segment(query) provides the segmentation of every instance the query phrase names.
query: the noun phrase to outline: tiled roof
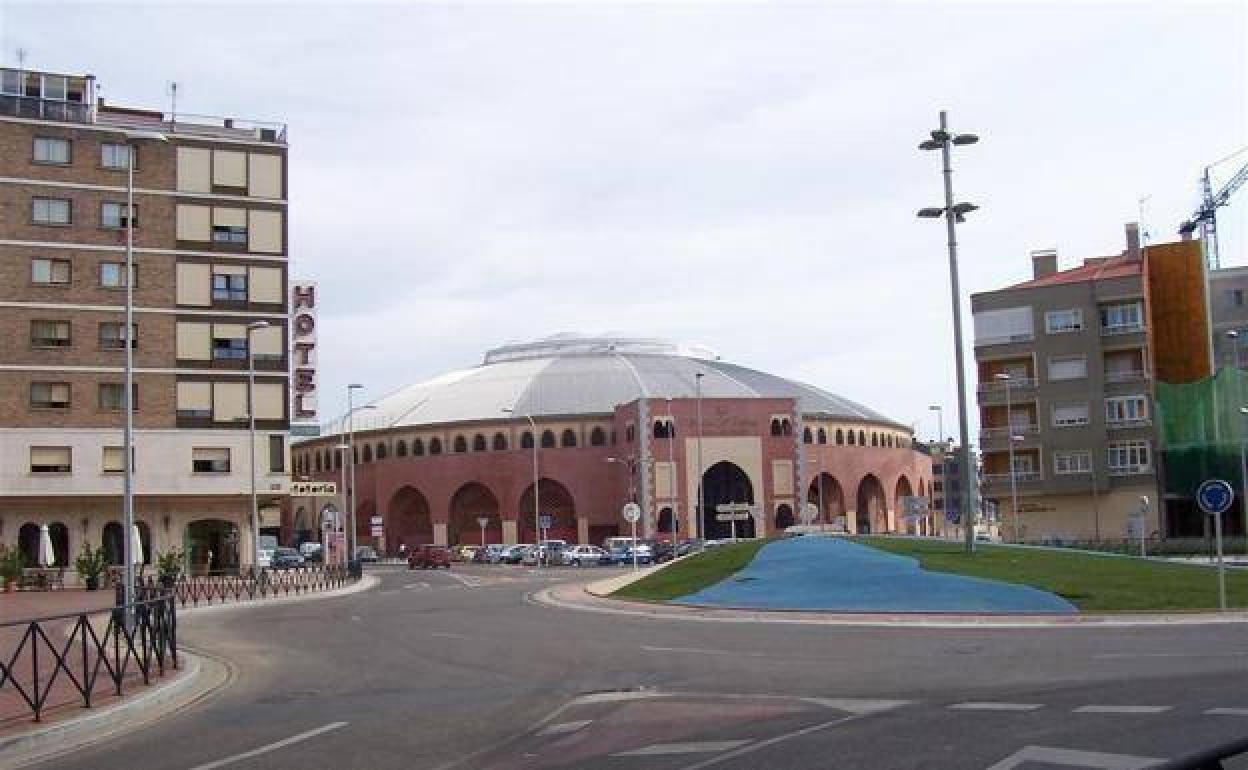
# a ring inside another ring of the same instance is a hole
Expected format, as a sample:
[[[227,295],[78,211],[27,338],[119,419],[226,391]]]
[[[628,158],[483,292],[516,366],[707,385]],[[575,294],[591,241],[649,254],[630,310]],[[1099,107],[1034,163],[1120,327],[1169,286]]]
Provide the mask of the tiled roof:
[[[1086,260],[1084,265],[1062,271],[1007,287],[1009,289],[1035,288],[1056,285],[1114,278],[1140,274],[1142,270],[1142,260],[1129,258],[1124,255],[1099,258]]]

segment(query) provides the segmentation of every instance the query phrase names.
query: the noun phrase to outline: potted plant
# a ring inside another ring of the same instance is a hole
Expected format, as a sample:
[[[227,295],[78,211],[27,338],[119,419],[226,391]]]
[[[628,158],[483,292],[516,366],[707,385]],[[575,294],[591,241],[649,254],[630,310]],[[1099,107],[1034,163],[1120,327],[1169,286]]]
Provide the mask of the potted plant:
[[[24,566],[24,558],[19,549],[0,545],[0,577],[4,578],[6,592],[13,592],[16,588]]]
[[[175,547],[158,555],[157,562],[159,581],[166,589],[172,588],[183,570],[184,553]]]
[[[106,571],[109,562],[103,546],[93,548],[88,542],[83,545],[82,553],[75,559],[75,568],[79,576],[83,578],[87,590],[92,591],[99,589],[101,575]]]

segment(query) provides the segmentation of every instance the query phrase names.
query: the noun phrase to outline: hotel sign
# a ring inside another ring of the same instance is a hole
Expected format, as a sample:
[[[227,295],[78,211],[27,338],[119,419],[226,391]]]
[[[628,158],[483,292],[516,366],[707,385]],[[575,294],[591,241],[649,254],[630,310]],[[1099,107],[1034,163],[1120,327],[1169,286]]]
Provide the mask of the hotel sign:
[[[291,316],[292,400],[292,420],[304,422],[315,422],[317,418],[317,336],[316,332],[317,316],[316,294],[317,286],[315,281],[291,284]]]

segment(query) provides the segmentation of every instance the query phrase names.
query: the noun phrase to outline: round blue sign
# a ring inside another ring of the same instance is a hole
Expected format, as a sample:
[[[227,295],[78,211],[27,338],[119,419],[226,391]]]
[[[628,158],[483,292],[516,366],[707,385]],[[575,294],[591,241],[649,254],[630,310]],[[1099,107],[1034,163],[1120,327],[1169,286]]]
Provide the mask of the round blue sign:
[[[1196,498],[1198,506],[1203,512],[1209,515],[1217,515],[1225,512],[1230,508],[1234,498],[1234,491],[1230,484],[1223,480],[1211,479],[1203,482],[1198,488]]]

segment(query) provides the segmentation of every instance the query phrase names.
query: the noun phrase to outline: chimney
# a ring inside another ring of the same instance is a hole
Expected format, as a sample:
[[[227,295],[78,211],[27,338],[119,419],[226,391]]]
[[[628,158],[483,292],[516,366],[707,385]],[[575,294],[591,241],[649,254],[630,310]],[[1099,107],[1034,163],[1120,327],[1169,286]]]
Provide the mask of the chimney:
[[[1138,262],[1141,258],[1139,224],[1136,222],[1128,222],[1125,226],[1125,232],[1127,248],[1124,252],[1124,256],[1129,260]]]
[[[1034,250],[1030,253],[1033,265],[1033,279],[1039,279],[1053,274],[1057,272],[1057,249],[1043,249],[1041,250]]]

